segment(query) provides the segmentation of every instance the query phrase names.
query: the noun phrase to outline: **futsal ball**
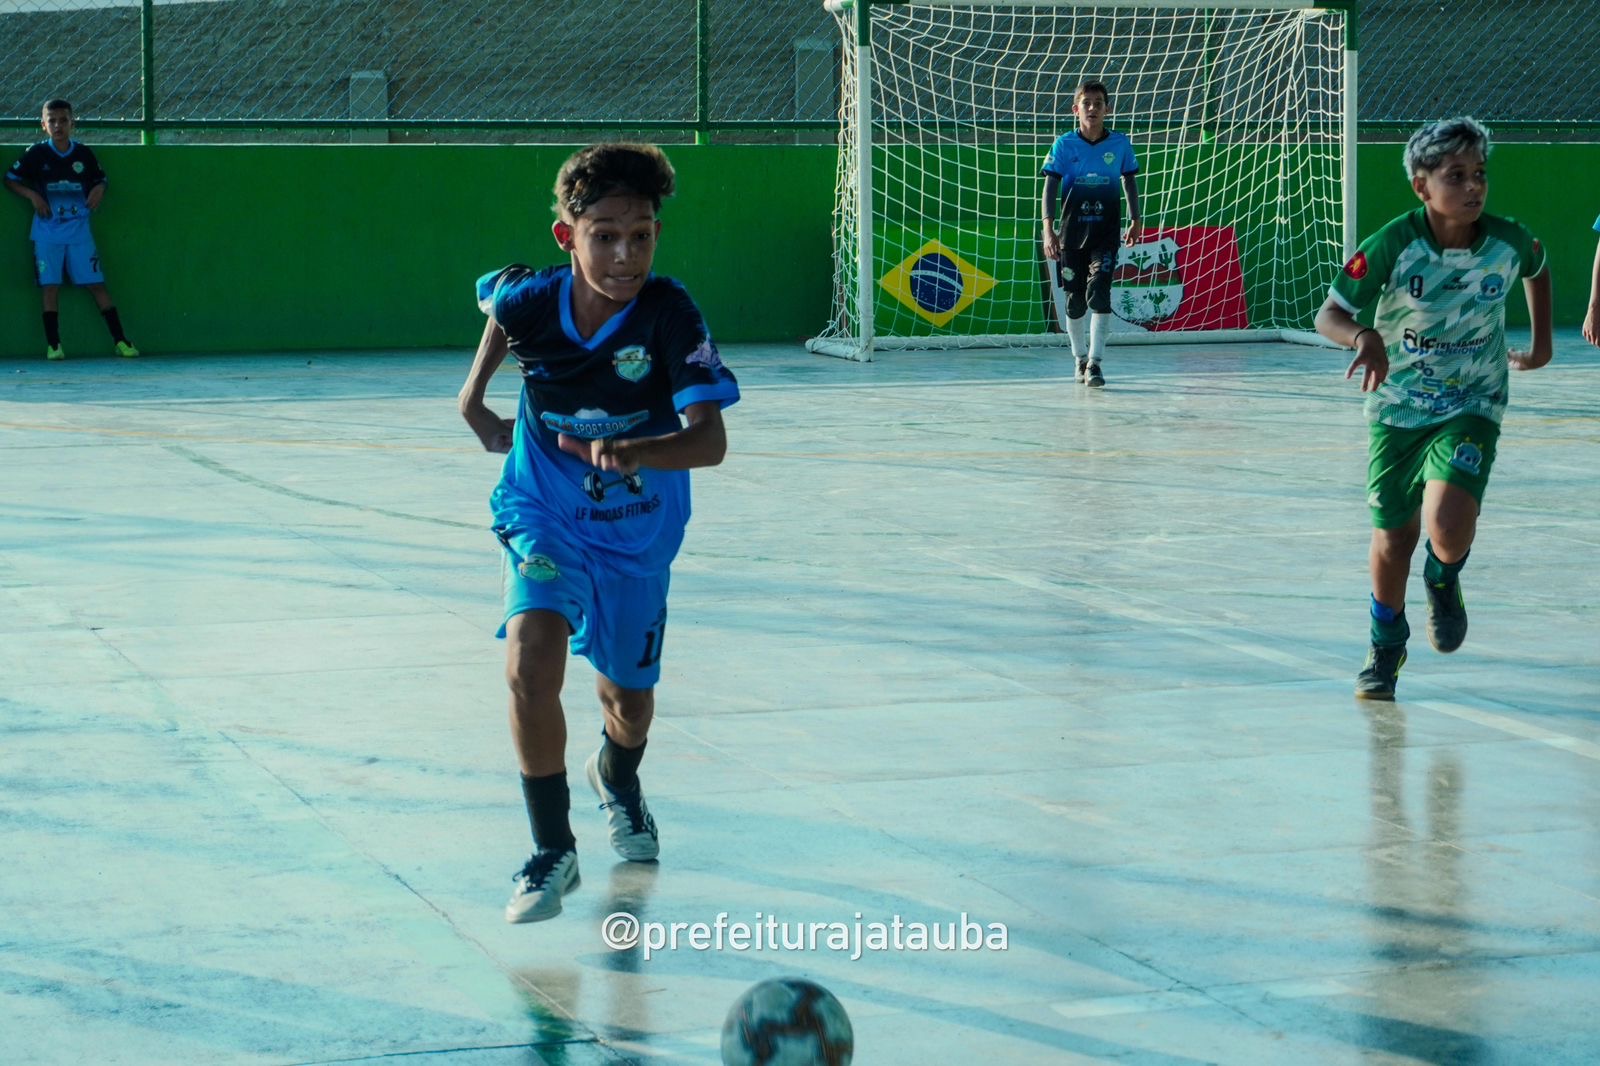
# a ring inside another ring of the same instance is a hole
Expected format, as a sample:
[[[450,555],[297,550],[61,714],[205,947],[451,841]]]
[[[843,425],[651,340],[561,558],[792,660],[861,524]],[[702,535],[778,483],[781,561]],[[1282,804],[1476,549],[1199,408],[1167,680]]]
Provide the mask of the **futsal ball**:
[[[760,982],[743,993],[732,1005],[722,1030],[721,1053],[724,1066],[849,1066],[854,1047],[852,1026],[842,1005],[829,991],[810,981],[797,978],[780,978]]]

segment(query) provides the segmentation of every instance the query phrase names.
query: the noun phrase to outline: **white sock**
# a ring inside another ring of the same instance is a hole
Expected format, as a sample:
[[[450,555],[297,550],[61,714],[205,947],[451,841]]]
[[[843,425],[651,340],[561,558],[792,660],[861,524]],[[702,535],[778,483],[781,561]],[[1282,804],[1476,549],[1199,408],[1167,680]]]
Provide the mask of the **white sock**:
[[[1087,316],[1082,316],[1077,318],[1068,318],[1067,327],[1075,360],[1082,361],[1086,358],[1085,352],[1088,347],[1087,336],[1089,324]]]
[[[1106,338],[1109,331],[1111,315],[1107,313],[1093,313],[1090,318],[1089,361],[1098,365],[1104,353]]]

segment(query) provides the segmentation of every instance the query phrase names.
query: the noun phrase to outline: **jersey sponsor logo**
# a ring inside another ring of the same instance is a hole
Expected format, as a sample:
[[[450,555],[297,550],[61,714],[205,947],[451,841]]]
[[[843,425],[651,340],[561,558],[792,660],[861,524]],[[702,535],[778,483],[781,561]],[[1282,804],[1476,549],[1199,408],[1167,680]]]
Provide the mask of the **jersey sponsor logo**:
[[[1345,274],[1354,280],[1361,280],[1367,275],[1369,267],[1367,259],[1364,253],[1359,251],[1346,262],[1344,269]]]
[[[537,554],[528,557],[519,563],[517,568],[520,577],[537,582],[546,582],[556,579],[560,572],[556,564],[547,556]]]
[[[621,415],[612,415],[607,412],[588,409],[581,409],[571,414],[552,412],[540,412],[540,423],[552,431],[591,440],[612,436],[624,432],[644,423],[648,417],[647,410]]]
[[[1481,451],[1476,445],[1469,441],[1462,441],[1456,448],[1449,462],[1452,467],[1474,476],[1479,474],[1483,456]]]
[[[1110,185],[1112,180],[1109,176],[1091,173],[1082,175],[1074,179],[1073,185],[1081,188],[1086,187],[1092,187],[1096,188]]]
[[[1437,337],[1420,334],[1416,330],[1408,328],[1403,332],[1401,346],[1403,351],[1410,355],[1426,355],[1449,356],[1472,355],[1480,351],[1489,343],[1490,337],[1484,336],[1454,341],[1442,341]],[[1423,366],[1418,368],[1420,373],[1427,377],[1432,375],[1432,368]]]
[[[1489,273],[1482,279],[1477,297],[1478,302],[1483,303],[1495,302],[1503,298],[1505,291],[1505,280],[1503,276],[1497,273]]]
[[[686,357],[685,362],[693,366],[700,366],[713,371],[723,368],[718,349],[708,336]]]
[[[634,345],[618,349],[613,357],[613,363],[617,374],[625,380],[632,382],[638,382],[648,374],[652,365],[652,358],[644,346]]]

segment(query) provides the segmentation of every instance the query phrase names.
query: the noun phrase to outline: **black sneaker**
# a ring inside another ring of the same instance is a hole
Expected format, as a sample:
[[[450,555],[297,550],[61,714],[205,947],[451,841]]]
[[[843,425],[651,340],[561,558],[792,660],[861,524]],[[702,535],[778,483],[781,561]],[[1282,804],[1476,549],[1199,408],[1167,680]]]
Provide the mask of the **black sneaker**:
[[[1355,688],[1355,696],[1360,699],[1393,701],[1399,672],[1407,658],[1405,644],[1385,645],[1372,644],[1370,648],[1365,667],[1358,676]]]
[[[1468,620],[1458,579],[1440,584],[1425,582],[1428,605],[1428,637],[1434,649],[1442,653],[1449,653],[1458,649],[1464,641],[1468,626]]]
[[[1080,359],[1076,361],[1074,379],[1075,382],[1083,382],[1087,380],[1088,368],[1088,363],[1086,359]]]
[[[1093,388],[1104,387],[1105,381],[1101,369],[1100,363],[1096,361],[1089,363],[1085,380],[1087,386]]]
[[[514,878],[515,888],[505,910],[506,921],[515,924],[540,921],[555,917],[562,911],[562,895],[580,886],[580,879],[575,849],[548,849],[535,853]]]

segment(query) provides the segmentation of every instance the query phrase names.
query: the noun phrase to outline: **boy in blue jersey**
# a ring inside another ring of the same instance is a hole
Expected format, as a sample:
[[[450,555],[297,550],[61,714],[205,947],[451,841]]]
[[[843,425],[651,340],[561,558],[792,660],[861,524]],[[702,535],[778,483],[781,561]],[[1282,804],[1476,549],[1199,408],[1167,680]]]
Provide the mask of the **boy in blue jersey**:
[[[1592,272],[1591,295],[1582,330],[1583,337],[1592,344],[1600,346],[1600,243],[1598,243]],[[1596,232],[1600,232],[1600,218],[1597,218],[1593,228]]]
[[[65,279],[89,289],[111,333],[117,354],[128,358],[140,355],[124,334],[118,313],[104,282],[99,256],[90,232],[89,214],[99,208],[108,180],[91,148],[73,140],[74,118],[70,102],[56,98],[43,105],[41,126],[49,138],[33,145],[6,171],[6,187],[32,205],[35,215],[31,227],[37,283],[40,287],[47,359],[58,360],[66,357],[60,342],[58,308],[59,288]]]
[[[1458,579],[1471,549],[1507,403],[1510,370],[1536,370],[1552,357],[1551,280],[1542,246],[1515,220],[1487,214],[1489,131],[1470,117],[1428,123],[1410,138],[1403,157],[1406,172],[1422,206],[1389,222],[1361,244],[1337,278],[1315,322],[1320,335],[1356,351],[1346,378],[1360,371],[1370,430],[1368,497],[1373,532],[1369,551],[1371,648],[1354,690],[1359,699],[1393,700],[1410,630],[1403,612],[1413,551],[1425,526],[1428,538],[1424,575],[1430,642],[1438,652],[1454,652],[1467,634],[1467,615]],[[1504,307],[1513,282],[1521,278],[1528,305],[1532,342],[1530,351],[1507,350]],[[1373,326],[1362,326],[1354,315],[1374,304]]]
[[[1067,298],[1068,331],[1075,361],[1075,378],[1094,388],[1105,385],[1101,365],[1111,314],[1110,288],[1118,257],[1119,239],[1133,245],[1141,232],[1136,174],[1139,166],[1127,136],[1104,128],[1104,117],[1109,108],[1109,94],[1103,82],[1088,80],[1077,88],[1072,109],[1078,120],[1076,128],[1056,139],[1043,165],[1043,251],[1047,260],[1058,264],[1059,277]],[[1116,187],[1119,180],[1128,200],[1129,226],[1125,236],[1120,233],[1121,194]],[[1065,188],[1058,233],[1057,193]],[[1093,312],[1086,324],[1085,310]]]
[[[490,503],[506,569],[505,635],[512,729],[536,851],[516,876],[505,919],[523,923],[554,917],[579,878],[565,765],[566,729],[560,695],[569,648],[594,665],[604,722],[602,745],[586,763],[586,776],[607,815],[611,845],[625,860],[648,861],[658,856],[658,834],[636,776],[652,719],[666,621],[669,572],[689,517],[689,469],[720,464],[727,448],[721,409],[739,399],[738,383],[722,362],[695,302],[676,281],[651,274],[662,200],[674,192],[674,173],[663,152],[651,145],[612,143],[586,147],[567,160],[557,177],[554,238],[571,263],[538,270],[516,264],[482,277],[477,284],[479,302],[489,319],[459,400],[460,411],[488,451],[508,454]],[[519,363],[524,385],[515,419],[500,418],[483,402],[490,379],[509,353]]]

